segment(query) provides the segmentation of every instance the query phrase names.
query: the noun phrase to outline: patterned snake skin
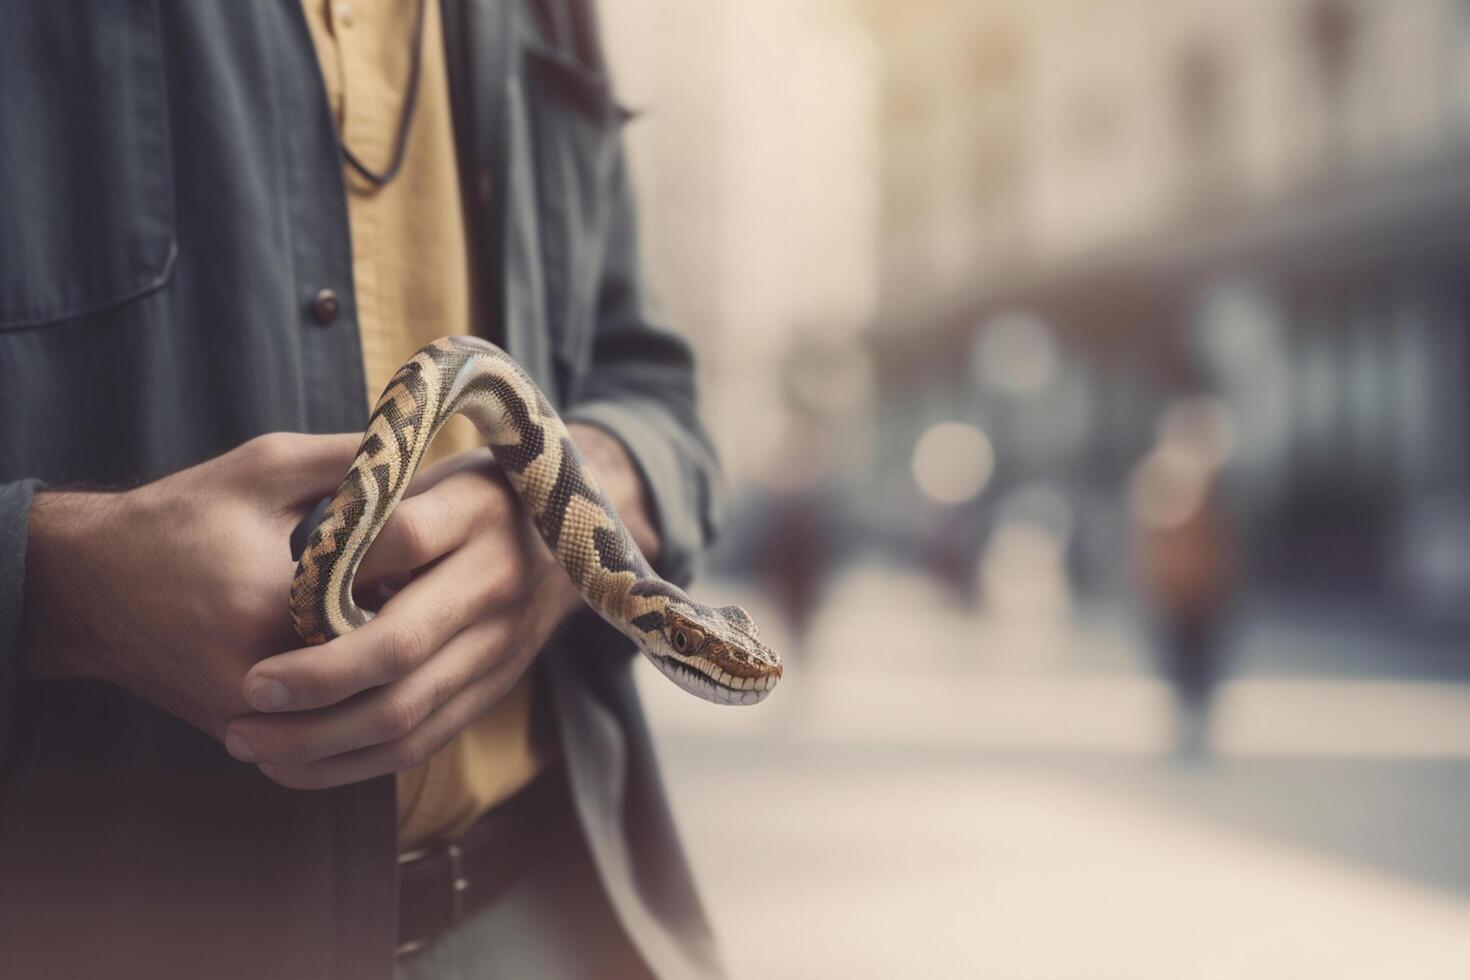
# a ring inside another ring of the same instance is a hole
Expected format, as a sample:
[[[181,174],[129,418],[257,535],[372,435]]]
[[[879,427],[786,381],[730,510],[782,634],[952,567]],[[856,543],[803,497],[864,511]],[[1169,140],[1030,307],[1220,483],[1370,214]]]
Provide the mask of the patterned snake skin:
[[[291,590],[291,612],[297,631],[307,643],[323,643],[363,624],[371,616],[353,601],[353,580],[361,560],[399,502],[435,432],[453,414],[463,413],[477,425],[511,484],[531,512],[535,526],[586,601],[597,613],[632,640],[662,673],[693,694],[720,704],[753,704],[765,698],[783,674],[779,656],[759,640],[756,626],[743,608],[705,606],[661,578],[649,566],[543,393],[505,352],[480,338],[443,338],[423,348],[393,376],[373,412],[357,456],[301,556]]]

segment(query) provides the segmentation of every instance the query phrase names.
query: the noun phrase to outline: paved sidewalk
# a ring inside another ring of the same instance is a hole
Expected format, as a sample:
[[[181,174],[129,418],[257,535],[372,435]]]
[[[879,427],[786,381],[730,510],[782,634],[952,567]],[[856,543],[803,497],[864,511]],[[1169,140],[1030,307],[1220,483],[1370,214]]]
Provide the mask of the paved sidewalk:
[[[648,671],[641,678],[682,826],[737,977],[1193,978],[1463,978],[1470,974],[1470,862],[1461,829],[1470,810],[1470,685],[1353,673],[1254,674],[1232,685],[1222,706],[1219,763],[1184,771],[1168,763],[1168,692],[1136,666],[1143,661],[1126,632],[1097,624],[1082,633],[1049,625],[1005,626],[947,609],[911,582],[857,581],[842,589],[780,691],[757,709],[721,709],[698,703]]]

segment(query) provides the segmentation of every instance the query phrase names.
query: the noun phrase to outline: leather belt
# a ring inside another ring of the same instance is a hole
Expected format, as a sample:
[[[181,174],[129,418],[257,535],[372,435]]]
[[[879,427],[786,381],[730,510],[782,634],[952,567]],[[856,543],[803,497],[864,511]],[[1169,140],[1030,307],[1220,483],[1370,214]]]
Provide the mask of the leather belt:
[[[399,904],[397,956],[405,956],[422,950],[475,913],[493,904],[522,874],[538,849],[538,841],[562,822],[555,818],[572,805],[564,784],[565,776],[558,764],[542,772],[523,789],[488,812],[460,837],[403,853],[399,857]]]

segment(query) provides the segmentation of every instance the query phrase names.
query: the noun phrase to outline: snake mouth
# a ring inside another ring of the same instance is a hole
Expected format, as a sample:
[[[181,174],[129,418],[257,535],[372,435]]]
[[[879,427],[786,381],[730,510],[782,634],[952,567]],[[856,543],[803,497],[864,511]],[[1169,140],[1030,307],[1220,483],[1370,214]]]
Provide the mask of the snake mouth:
[[[780,677],[779,672],[760,677],[742,678],[730,674],[711,664],[708,669],[666,657],[659,660],[656,664],[663,673],[686,691],[713,703],[728,705],[752,705],[764,700],[774,688]]]

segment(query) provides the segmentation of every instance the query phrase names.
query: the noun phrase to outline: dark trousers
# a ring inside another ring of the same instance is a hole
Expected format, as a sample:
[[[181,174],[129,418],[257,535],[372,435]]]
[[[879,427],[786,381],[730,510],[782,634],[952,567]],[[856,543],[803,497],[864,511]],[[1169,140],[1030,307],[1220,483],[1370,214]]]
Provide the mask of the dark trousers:
[[[1202,712],[1208,709],[1223,671],[1223,617],[1211,612],[1181,614],[1168,617],[1162,625],[1159,634],[1164,671],[1181,705],[1191,711]]]
[[[527,787],[491,812],[463,840],[471,840],[487,881],[474,882],[473,890],[478,896],[456,926],[421,949],[398,957],[394,973],[397,980],[451,980],[498,977],[598,978],[644,980],[652,975],[619,923],[599,879],[575,813],[564,769],[558,765],[541,774]],[[415,892],[405,879],[415,871],[405,869],[404,902],[413,903]],[[406,924],[416,911],[407,905],[401,917]],[[471,861],[470,844],[465,843],[463,861]],[[444,879],[452,888],[452,875]]]

